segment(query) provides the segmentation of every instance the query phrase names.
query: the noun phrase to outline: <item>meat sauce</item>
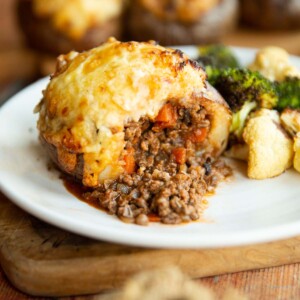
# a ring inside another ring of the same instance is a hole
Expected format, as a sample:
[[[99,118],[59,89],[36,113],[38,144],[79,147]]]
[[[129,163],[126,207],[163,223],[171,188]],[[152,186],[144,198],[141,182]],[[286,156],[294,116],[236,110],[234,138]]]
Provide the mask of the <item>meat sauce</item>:
[[[122,220],[128,223],[136,223],[140,225],[146,225],[150,222],[161,222],[167,224],[178,224],[198,220],[207,206],[206,195],[214,190],[219,181],[230,175],[231,171],[222,160],[212,158],[207,148],[207,137],[210,126],[210,122],[206,110],[195,102],[188,107],[177,106],[168,102],[161,110],[154,122],[144,116],[137,122],[129,122],[124,129],[126,143],[123,156],[125,164],[125,173],[115,180],[107,180],[98,187],[93,189],[83,187],[76,183],[64,180],[66,188],[74,195],[94,207],[103,209],[110,214],[116,215]],[[201,155],[198,154],[200,148],[205,151],[200,151]]]
[[[61,176],[65,187],[67,191],[73,195],[80,200],[95,208],[99,209],[105,212],[108,212],[103,208],[101,207],[98,200],[94,198],[89,197],[85,197],[85,193],[93,191],[91,190],[93,189],[85,187],[79,183],[65,176]],[[148,218],[150,222],[160,222],[160,217],[156,214],[152,213],[148,213]]]

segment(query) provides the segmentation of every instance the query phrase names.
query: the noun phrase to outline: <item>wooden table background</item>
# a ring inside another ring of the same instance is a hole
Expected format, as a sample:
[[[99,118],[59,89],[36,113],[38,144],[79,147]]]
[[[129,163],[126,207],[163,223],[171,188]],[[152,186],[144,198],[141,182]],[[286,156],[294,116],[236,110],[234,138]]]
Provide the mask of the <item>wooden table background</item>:
[[[265,269],[211,277],[197,280],[202,283],[211,288],[220,296],[227,287],[234,287],[251,299],[300,299],[300,264],[293,264],[284,266]],[[31,54],[26,53],[20,59],[26,57],[28,62],[33,64],[29,68],[25,69],[20,68],[18,63],[18,68],[11,71],[9,75],[3,76],[3,71],[7,65],[7,58],[14,55],[24,44],[21,35],[18,30],[13,14],[15,0],[1,0],[0,21],[0,67],[2,74],[0,77],[0,90],[8,84],[17,80],[26,78],[35,68]],[[248,30],[240,30],[224,38],[224,43],[240,46],[260,47],[273,44],[286,48],[291,53],[300,55],[300,31],[289,32],[285,33],[280,32],[269,34]],[[0,300],[21,299],[50,299],[44,298],[30,297],[16,290],[8,281],[0,267]],[[95,296],[68,297],[64,298],[77,300],[82,299],[93,299]]]

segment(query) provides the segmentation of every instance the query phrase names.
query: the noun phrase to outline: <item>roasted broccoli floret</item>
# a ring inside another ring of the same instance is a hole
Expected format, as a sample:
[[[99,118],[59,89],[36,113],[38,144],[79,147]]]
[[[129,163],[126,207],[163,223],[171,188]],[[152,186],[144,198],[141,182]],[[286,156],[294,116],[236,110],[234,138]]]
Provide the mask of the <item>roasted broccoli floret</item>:
[[[287,77],[284,81],[275,83],[278,94],[279,99],[278,100],[277,109],[281,111],[285,108],[289,108],[298,109],[300,108],[300,79],[296,77]]]
[[[230,68],[228,69],[219,70],[219,74],[215,76],[213,81],[211,82],[214,86],[221,94],[227,102],[231,108],[234,113],[240,110],[246,102],[257,102],[258,107],[265,108],[271,108],[276,107],[278,101],[278,97],[276,89],[274,83],[270,81],[260,74],[261,73],[251,71],[247,69]]]
[[[217,79],[221,76],[222,72],[223,69],[217,68],[210,66],[206,66],[205,69],[207,76],[207,80],[214,86],[216,83]]]
[[[197,60],[205,69],[208,65],[209,66],[216,68],[228,68],[228,67],[232,68],[239,67],[239,63],[237,59],[230,48],[220,44],[216,45],[211,45],[199,47],[199,56]]]
[[[273,108],[277,105],[278,97],[277,92],[275,88],[275,84],[267,79],[259,73],[251,71],[247,69],[234,68],[222,69],[218,69],[210,68],[208,74],[208,80],[222,95],[229,105],[233,112],[233,117],[230,132],[234,134],[238,139],[242,139],[242,134],[246,120],[251,111],[257,108]]]

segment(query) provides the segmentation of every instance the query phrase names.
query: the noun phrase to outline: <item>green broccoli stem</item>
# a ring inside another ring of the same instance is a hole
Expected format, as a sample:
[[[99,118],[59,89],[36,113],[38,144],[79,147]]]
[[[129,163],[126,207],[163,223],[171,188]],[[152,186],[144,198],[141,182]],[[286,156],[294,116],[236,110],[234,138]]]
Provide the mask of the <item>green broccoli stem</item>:
[[[242,135],[245,124],[249,114],[252,111],[257,107],[257,103],[254,101],[252,102],[245,102],[240,110],[234,113],[233,114],[232,119],[232,123],[230,129],[230,133],[232,133],[240,140],[242,139]]]

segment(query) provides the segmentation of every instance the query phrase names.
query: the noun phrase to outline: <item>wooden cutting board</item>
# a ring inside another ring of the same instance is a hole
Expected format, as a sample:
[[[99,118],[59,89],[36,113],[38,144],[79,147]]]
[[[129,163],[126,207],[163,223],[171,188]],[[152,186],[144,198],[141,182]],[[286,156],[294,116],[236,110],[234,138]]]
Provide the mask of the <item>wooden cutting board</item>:
[[[48,296],[60,296],[90,294],[120,287],[125,280],[133,274],[145,270],[170,265],[176,265],[191,277],[196,278],[221,274],[300,262],[300,237],[272,243],[242,247],[219,249],[197,250],[159,250],[125,246],[88,239],[62,230],[49,225],[29,215],[14,205],[4,196],[0,192],[0,260],[2,268],[13,285],[22,291],[31,295]]]

